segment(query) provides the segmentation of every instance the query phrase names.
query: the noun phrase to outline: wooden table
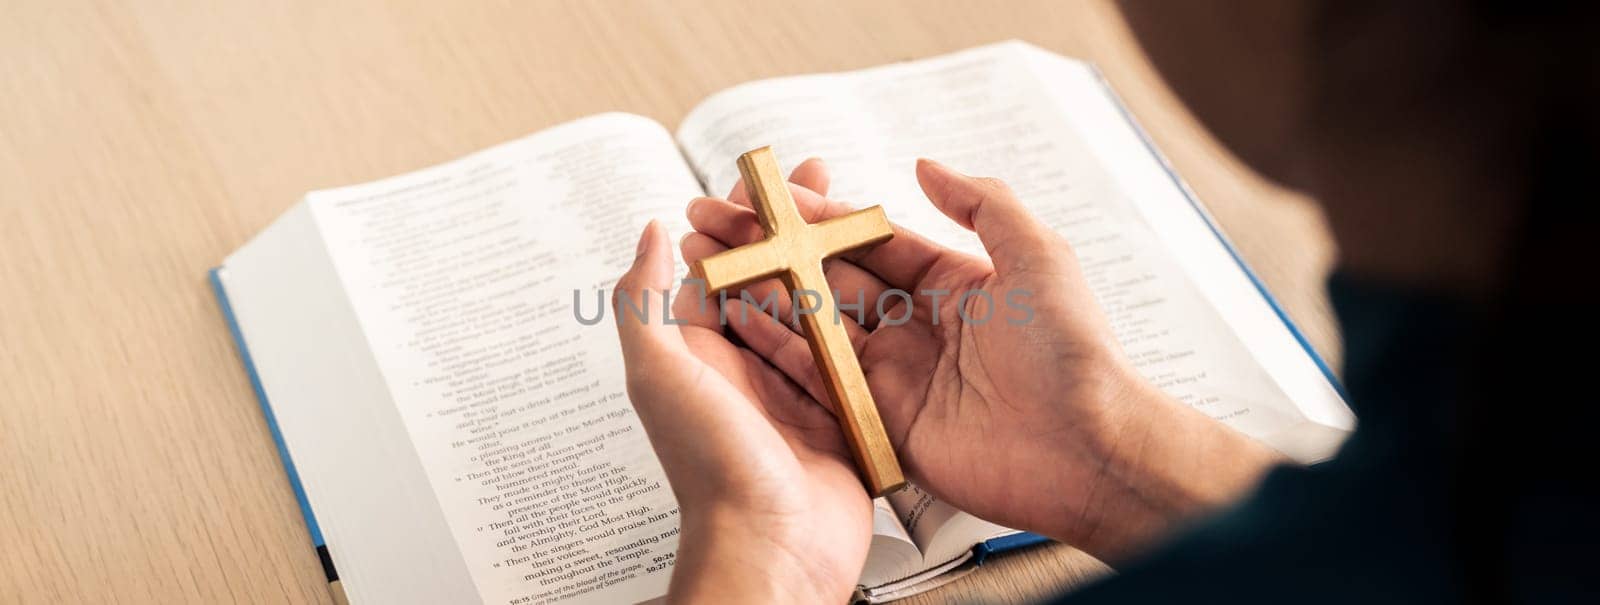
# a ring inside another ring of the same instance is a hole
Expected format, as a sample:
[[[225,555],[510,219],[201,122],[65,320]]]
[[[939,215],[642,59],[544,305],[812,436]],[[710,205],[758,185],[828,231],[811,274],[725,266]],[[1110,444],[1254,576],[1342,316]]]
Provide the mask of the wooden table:
[[[326,586],[262,419],[203,274],[309,190],[370,180],[431,164],[604,109],[642,113],[673,127],[693,103],[719,88],[767,76],[858,68],[1015,37],[1097,62],[1252,263],[1325,353],[1338,353],[1319,285],[1332,251],[1319,217],[1306,201],[1273,189],[1225,154],[1188,116],[1141,56],[1113,7],[1098,1],[990,5],[985,2],[772,3],[750,1],[443,4],[435,2],[109,2],[25,0],[0,19],[0,602],[329,602]],[[1062,545],[1005,560],[914,602],[1030,601],[1103,571],[1092,559]]]

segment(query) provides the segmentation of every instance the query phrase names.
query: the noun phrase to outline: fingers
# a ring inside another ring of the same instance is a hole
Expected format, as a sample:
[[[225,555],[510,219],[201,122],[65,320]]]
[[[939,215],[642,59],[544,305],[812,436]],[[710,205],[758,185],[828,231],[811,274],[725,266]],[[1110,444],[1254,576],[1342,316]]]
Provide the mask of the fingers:
[[[830,176],[826,166],[820,158],[813,157],[804,161],[793,170],[788,180],[792,183],[805,188],[822,196],[826,196],[830,186]]]
[[[741,300],[730,300],[728,304],[728,320],[734,331],[750,350],[769,362],[815,400],[822,403],[831,412],[835,411],[834,405],[823,386],[820,371],[811,353],[808,342],[802,335],[766,313]],[[857,344],[856,353],[860,354],[860,341],[853,337],[852,341]]]
[[[714,198],[703,197],[692,199],[686,209],[686,214],[691,226],[696,231],[709,236],[726,245],[734,247],[750,244],[765,238],[765,233],[759,223],[754,211],[750,207]]]
[[[715,292],[708,292],[703,281],[689,279],[684,282],[672,304],[673,317],[689,325],[721,332],[721,323],[718,317],[718,308],[714,301]],[[691,232],[678,242],[681,253],[687,264],[726,250],[726,246],[702,234]]]
[[[667,324],[665,292],[671,288],[674,275],[671,247],[663,228],[657,221],[652,221],[645,227],[638,245],[636,257],[630,269],[618,281],[613,292],[612,309],[617,326],[625,359],[630,372],[637,368],[648,368],[658,359],[686,350],[678,325]]]
[[[668,324],[662,292],[671,287],[674,274],[670,243],[661,224],[653,221],[643,230],[634,264],[616,283],[612,309],[618,329],[625,365],[629,398],[670,476],[699,473],[728,462],[728,453],[749,450],[756,436],[752,430],[716,431],[715,426],[771,427],[752,405],[736,405],[746,399],[724,379],[708,366],[691,354],[679,325]],[[716,475],[727,476],[732,470],[724,469]]]
[[[986,249],[998,274],[1022,272],[1056,272],[1060,270],[1062,259],[1071,253],[1060,235],[1035,219],[1004,183],[996,179],[966,176],[932,160],[922,159],[917,162],[916,174],[923,191],[938,209],[964,227],[976,232]]]

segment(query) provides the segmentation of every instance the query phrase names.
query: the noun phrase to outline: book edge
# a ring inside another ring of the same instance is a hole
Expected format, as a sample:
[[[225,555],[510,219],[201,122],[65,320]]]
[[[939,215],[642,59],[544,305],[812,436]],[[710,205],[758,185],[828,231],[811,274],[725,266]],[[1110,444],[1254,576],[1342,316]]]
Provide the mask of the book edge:
[[[1316,351],[1306,336],[1240,254],[1234,244],[1222,231],[1216,220],[1200,202],[1198,197],[1176,171],[1166,156],[1157,148],[1149,134],[1135,118],[1096,64],[1092,62],[1085,62],[1097,82],[1112,101],[1119,114],[1136,134],[1143,145],[1207,226],[1256,290],[1307,355],[1308,355],[1337,394],[1348,405],[1348,396],[1341,381],[1320,353]]]
[[[239,357],[264,418],[297,503],[327,580],[331,583],[339,582],[339,577],[314,514],[254,363],[227,292],[223,277],[225,266],[219,266],[208,270],[208,280]]]

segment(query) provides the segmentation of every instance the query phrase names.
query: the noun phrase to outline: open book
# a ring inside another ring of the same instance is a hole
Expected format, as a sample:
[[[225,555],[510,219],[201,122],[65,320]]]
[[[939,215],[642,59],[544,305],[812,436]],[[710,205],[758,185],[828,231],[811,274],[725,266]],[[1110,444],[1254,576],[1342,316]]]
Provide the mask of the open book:
[[[769,144],[786,163],[820,155],[833,168],[833,198],[883,206],[893,221],[952,246],[981,253],[977,239],[938,213],[914,184],[913,159],[930,156],[966,172],[999,176],[1072,243],[1124,346],[1145,376],[1184,401],[1304,462],[1328,457],[1355,423],[1328,373],[1151,148],[1092,67],[1015,42],[862,71],[754,82],[714,95],[688,114],[675,136],[654,121],[621,113],[581,119],[435,167],[363,185],[313,192],[214,270],[213,278],[314,535],[355,603],[460,603],[635,602],[664,595],[674,560],[680,511],[626,396],[621,357],[612,323],[579,321],[632,260],[635,240],[647,219],[662,219],[673,233],[687,232],[682,209],[695,195],[726,195],[737,177],[736,155]],[[919,592],[972,568],[985,554],[1040,540],[974,518],[913,488],[880,500],[858,598],[879,602]]]

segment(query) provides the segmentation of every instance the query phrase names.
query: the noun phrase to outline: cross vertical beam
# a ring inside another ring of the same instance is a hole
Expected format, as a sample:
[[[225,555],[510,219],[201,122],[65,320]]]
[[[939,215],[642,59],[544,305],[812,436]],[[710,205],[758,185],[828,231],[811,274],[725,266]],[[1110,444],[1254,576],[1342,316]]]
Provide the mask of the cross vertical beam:
[[[851,321],[837,312],[837,303],[821,265],[825,259],[851,249],[878,244],[892,238],[892,229],[880,205],[811,225],[807,224],[796,206],[770,147],[762,147],[739,156],[738,166],[766,239],[699,260],[691,269],[692,276],[704,280],[710,292],[777,276],[794,297],[795,309],[816,309],[800,316],[802,328],[853,457],[872,496],[882,496],[905,485],[903,474],[879,415],[843,321]]]

